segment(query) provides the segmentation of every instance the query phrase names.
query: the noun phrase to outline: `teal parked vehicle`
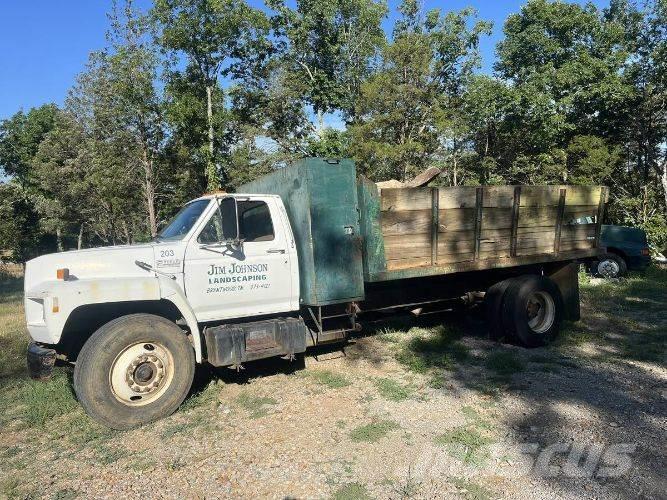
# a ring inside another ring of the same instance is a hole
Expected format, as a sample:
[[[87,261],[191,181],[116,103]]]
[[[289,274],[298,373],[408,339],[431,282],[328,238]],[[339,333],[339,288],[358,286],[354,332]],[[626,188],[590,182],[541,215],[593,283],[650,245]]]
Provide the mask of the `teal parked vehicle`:
[[[606,253],[590,263],[589,269],[594,275],[609,278],[614,278],[623,276],[630,270],[642,271],[650,264],[651,260],[646,234],[644,230],[638,228],[616,225],[602,225],[600,245],[606,248]]]

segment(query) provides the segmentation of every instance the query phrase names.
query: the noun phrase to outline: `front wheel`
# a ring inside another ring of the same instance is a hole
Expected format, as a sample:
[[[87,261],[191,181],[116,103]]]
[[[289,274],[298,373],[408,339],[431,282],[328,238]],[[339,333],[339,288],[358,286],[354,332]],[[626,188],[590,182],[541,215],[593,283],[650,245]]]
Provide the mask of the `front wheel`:
[[[109,427],[120,430],[132,428],[164,417],[174,412],[188,394],[194,377],[195,363],[193,348],[184,332],[174,323],[164,318],[148,314],[132,314],[113,320],[97,330],[85,344],[79,354],[74,371],[74,389],[84,409],[92,418]]]

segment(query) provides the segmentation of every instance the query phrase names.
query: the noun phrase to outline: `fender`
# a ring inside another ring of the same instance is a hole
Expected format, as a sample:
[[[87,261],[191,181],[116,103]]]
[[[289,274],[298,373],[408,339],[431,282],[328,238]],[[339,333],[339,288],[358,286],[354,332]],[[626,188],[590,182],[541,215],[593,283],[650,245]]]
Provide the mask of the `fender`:
[[[159,275],[158,279],[160,286],[160,295],[162,299],[167,300],[173,303],[181,313],[189,328],[192,334],[193,345],[195,352],[195,358],[197,363],[202,363],[201,335],[196,317],[191,307],[180,286],[175,281]]]
[[[77,307],[94,304],[136,301],[158,301],[163,299],[173,303],[182,315],[191,331],[196,360],[199,364],[202,360],[202,353],[200,331],[193,311],[178,284],[165,277],[146,276],[148,277],[130,277],[95,279],[85,279],[69,281],[45,281],[26,291],[25,299],[27,326],[33,340],[54,345],[59,343],[66,322],[70,315]]]

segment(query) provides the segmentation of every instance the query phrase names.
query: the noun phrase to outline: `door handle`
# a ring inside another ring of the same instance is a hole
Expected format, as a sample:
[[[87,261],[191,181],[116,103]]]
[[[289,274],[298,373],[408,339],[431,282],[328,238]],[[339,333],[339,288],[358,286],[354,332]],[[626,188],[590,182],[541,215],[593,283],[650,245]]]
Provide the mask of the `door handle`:
[[[267,253],[273,254],[274,253],[284,254],[285,253],[285,249],[271,249],[267,250]]]

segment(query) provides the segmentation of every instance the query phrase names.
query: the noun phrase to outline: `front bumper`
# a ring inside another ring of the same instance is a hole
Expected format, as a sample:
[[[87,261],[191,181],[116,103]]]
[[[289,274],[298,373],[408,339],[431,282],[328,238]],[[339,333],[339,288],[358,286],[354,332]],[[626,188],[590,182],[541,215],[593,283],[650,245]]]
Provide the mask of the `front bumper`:
[[[56,351],[53,349],[43,347],[32,341],[27,348],[27,364],[30,377],[37,380],[46,380],[51,377],[55,363],[56,357]]]

